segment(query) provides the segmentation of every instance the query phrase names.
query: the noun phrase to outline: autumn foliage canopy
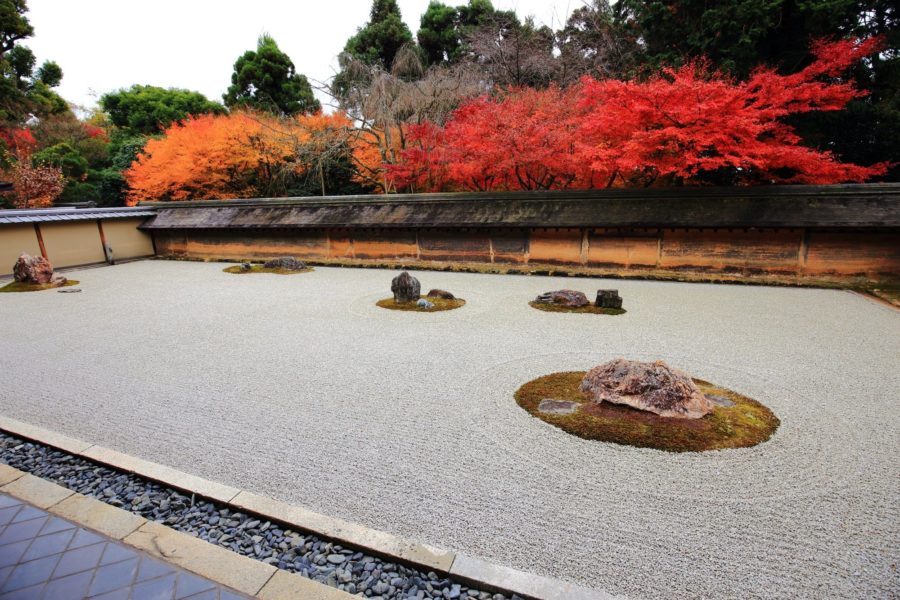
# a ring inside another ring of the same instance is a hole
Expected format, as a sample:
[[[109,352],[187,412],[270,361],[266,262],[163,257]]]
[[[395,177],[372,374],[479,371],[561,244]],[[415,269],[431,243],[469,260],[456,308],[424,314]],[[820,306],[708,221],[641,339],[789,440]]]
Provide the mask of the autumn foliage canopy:
[[[862,93],[840,75],[863,57],[877,50],[879,41],[874,39],[861,42],[845,41],[818,44],[812,49],[816,59],[801,72],[783,76],[768,68],[757,69],[747,81],[737,82],[707,68],[704,62],[694,62],[641,81],[598,80],[588,77],[572,88],[519,89],[495,96],[484,96],[461,106],[442,128],[429,122],[409,128],[413,143],[402,154],[401,163],[387,167],[397,186],[420,191],[566,189],[713,183],[742,185],[766,183],[831,183],[863,181],[887,171],[884,163],[866,167],[841,162],[828,152],[805,147],[785,118],[797,114],[840,109]]]
[[[300,115],[282,119],[263,113],[237,111],[227,115],[207,114],[177,122],[168,127],[161,138],[148,141],[142,153],[125,173],[130,189],[128,199],[132,204],[140,200],[224,199],[265,195],[278,195],[278,187],[291,178],[302,175],[310,169],[315,158],[350,143],[352,124],[342,113]],[[364,158],[368,155],[366,149],[350,147],[348,151]]]

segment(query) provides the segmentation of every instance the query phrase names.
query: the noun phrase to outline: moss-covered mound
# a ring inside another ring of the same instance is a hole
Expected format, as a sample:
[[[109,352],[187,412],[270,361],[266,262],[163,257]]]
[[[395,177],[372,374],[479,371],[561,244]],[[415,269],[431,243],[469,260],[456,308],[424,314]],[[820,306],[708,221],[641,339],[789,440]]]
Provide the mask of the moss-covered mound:
[[[26,292],[39,291],[51,289],[58,289],[64,287],[74,286],[79,284],[79,281],[73,280],[68,280],[62,285],[57,285],[49,283],[45,284],[33,284],[14,281],[0,288],[0,293],[13,292]]]
[[[754,446],[769,439],[781,422],[768,408],[756,401],[729,390],[698,379],[693,379],[702,392],[717,402],[713,412],[699,419],[668,418],[622,405],[607,403],[597,404],[589,401],[579,390],[585,371],[553,373],[533,380],[520,387],[515,394],[516,402],[532,415],[569,433],[582,438],[639,447],[646,447],[675,452],[689,452]],[[543,399],[570,401],[578,403],[577,410],[570,414],[552,414],[539,411],[538,407]]]
[[[392,310],[419,312],[435,312],[451,310],[459,308],[465,304],[465,300],[459,298],[447,299],[436,297],[421,296],[421,298],[427,300],[434,305],[427,308],[417,306],[416,302],[402,303],[396,303],[393,297],[380,300],[375,304],[380,307]]]
[[[581,307],[570,307],[561,305],[532,301],[528,304],[534,308],[547,312],[568,313],[597,314],[610,315],[618,315],[626,313],[626,309],[608,308],[603,308],[595,306],[591,304]]]
[[[260,273],[268,273],[282,275],[289,275],[305,273],[313,271],[313,267],[308,267],[303,269],[297,270],[278,268],[267,268],[262,265],[254,264],[249,271],[241,269],[241,265],[236,265],[228,267],[222,270],[227,273],[239,274]]]

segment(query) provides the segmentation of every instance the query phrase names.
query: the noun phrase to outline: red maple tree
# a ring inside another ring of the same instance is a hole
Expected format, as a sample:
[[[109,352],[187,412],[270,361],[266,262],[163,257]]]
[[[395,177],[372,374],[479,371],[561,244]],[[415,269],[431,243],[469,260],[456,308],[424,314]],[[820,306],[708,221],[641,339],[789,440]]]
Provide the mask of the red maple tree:
[[[800,72],[784,76],[767,67],[756,70],[747,81],[735,81],[709,69],[701,60],[641,81],[596,80],[588,77],[572,88],[516,89],[495,97],[481,97],[460,107],[443,128],[429,123],[410,130],[414,143],[402,155],[401,163],[387,168],[398,186],[419,190],[500,190],[616,187],[707,183],[717,177],[739,185],[767,183],[833,183],[862,181],[885,172],[888,164],[862,166],[841,162],[829,152],[803,146],[798,135],[784,120],[786,116],[813,111],[842,109],[851,99],[864,95],[848,80],[839,78],[852,64],[879,49],[880,40],[821,42],[812,47],[816,60]]]

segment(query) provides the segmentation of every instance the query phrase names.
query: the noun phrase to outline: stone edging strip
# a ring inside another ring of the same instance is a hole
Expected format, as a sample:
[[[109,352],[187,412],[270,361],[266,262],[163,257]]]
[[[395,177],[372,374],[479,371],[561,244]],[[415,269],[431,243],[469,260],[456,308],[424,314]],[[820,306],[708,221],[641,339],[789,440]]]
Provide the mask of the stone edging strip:
[[[610,600],[614,597],[604,592],[490,563],[476,558],[405,540],[394,535],[317,513],[310,510],[218,483],[13,419],[0,416],[0,430],[124,471],[276,521],[389,558],[449,574],[472,585],[540,600]],[[177,531],[0,463],[0,490],[136,547],[179,566],[247,594],[270,600],[301,597],[307,600],[338,600],[355,596],[298,575],[292,574]]]
[[[61,517],[216,582],[248,595],[267,600],[287,600],[293,598],[303,598],[309,600],[350,600],[354,597],[347,593],[303,577],[289,573],[174,530],[98,500],[74,492],[56,484],[0,463],[0,491],[30,503]]]

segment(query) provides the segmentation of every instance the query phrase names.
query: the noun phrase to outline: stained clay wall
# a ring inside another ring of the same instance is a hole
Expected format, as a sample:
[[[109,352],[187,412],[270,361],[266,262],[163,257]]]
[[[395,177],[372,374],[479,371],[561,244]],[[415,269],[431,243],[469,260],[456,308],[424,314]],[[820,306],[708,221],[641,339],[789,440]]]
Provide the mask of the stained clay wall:
[[[647,229],[633,230],[613,229],[530,228],[524,229],[314,230],[158,230],[153,232],[158,254],[165,256],[213,259],[249,259],[288,255],[309,259],[404,260],[556,265],[632,269],[654,269],[718,272],[882,277],[900,275],[900,234],[888,231],[810,231],[802,229]]]

